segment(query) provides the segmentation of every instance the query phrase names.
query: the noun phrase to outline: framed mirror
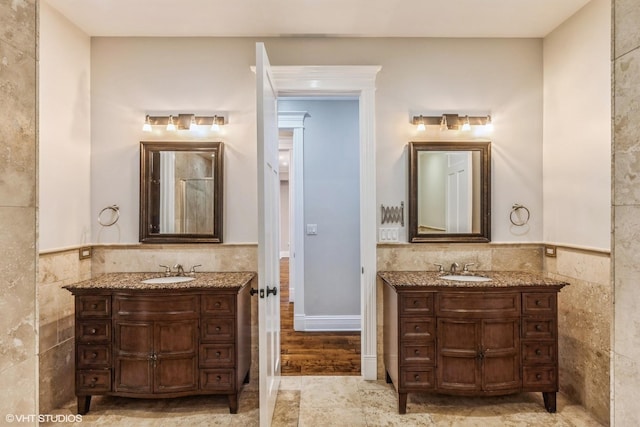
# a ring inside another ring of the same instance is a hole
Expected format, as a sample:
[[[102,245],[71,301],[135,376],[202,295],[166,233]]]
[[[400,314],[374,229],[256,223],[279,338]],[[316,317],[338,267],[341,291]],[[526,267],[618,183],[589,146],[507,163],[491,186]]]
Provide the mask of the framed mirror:
[[[491,211],[490,196],[491,191],[490,180],[490,142],[475,142],[459,141],[452,142],[439,141],[435,142],[410,142],[409,147],[409,199],[408,208],[409,242],[490,242]]]
[[[223,239],[223,142],[185,141],[174,142],[142,141],[140,145],[140,208],[139,241],[146,243],[221,243]]]

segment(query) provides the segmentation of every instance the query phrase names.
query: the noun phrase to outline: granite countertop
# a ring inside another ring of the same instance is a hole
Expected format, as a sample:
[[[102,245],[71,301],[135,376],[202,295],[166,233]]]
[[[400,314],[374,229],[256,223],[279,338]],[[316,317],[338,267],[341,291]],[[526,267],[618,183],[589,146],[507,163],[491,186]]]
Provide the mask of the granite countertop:
[[[493,280],[483,282],[461,281],[457,281],[442,279],[441,276],[449,274],[448,272],[442,273],[434,271],[381,271],[378,274],[383,280],[395,288],[417,286],[452,288],[459,288],[461,287],[468,288],[523,287],[530,286],[539,286],[562,287],[569,283],[545,277],[543,274],[511,271],[498,272],[490,271],[475,271],[468,273],[464,273],[473,276],[482,276],[491,278]]]
[[[257,274],[253,272],[197,272],[194,280],[176,283],[166,283],[146,284],[141,282],[144,280],[159,277],[165,277],[162,273],[154,272],[147,273],[109,273],[84,281],[64,286],[62,287],[71,291],[84,289],[137,290],[151,290],[164,289],[181,290],[205,288],[229,288],[227,289],[239,288],[253,279]]]

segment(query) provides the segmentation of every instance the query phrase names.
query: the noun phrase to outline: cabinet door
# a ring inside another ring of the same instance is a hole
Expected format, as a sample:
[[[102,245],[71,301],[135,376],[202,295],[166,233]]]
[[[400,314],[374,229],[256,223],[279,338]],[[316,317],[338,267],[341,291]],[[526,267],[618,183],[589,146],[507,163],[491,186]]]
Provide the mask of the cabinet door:
[[[153,322],[119,321],[115,322],[115,349],[114,353],[115,363],[115,372],[114,391],[119,392],[144,393],[151,393],[153,389],[152,379],[153,359]]]
[[[466,320],[462,319],[438,318],[437,342],[438,350],[437,376],[438,388],[442,390],[461,391],[485,391],[489,392],[513,390],[520,388],[519,319]]]
[[[481,389],[481,378],[479,354],[481,323],[476,320],[471,320],[444,318],[439,318],[437,322],[437,386],[440,390],[463,391],[476,391]]]
[[[498,320],[482,320],[480,355],[482,363],[482,390],[487,391],[495,391],[518,390],[521,384],[520,376],[519,333],[519,319],[500,319]]]
[[[156,362],[154,372],[154,391],[159,393],[188,391],[197,389],[197,339],[198,329],[196,320],[188,320],[186,321],[161,321],[155,322],[154,350]]]

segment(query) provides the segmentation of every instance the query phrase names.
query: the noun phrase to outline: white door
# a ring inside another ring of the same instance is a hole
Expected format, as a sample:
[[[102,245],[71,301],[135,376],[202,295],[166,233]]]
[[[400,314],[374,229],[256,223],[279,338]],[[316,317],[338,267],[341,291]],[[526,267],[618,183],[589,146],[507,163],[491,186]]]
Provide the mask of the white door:
[[[279,277],[279,195],[280,187],[278,171],[278,138],[277,93],[273,80],[267,54],[263,43],[256,43],[257,121],[258,197],[258,277],[259,297],[258,302],[259,320],[259,379],[260,401],[260,427],[267,427],[271,425],[279,385],[280,373],[280,332]]]
[[[448,155],[447,184],[447,222],[446,229],[448,233],[472,233],[472,193],[471,152],[463,152]]]

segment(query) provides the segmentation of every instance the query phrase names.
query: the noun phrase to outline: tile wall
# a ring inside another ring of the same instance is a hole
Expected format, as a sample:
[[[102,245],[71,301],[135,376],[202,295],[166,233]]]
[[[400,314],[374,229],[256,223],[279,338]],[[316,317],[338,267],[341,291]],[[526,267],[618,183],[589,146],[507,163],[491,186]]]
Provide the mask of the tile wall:
[[[637,0],[613,0],[613,33],[614,40],[613,55],[613,244],[614,320],[615,328],[614,332],[612,397],[613,401],[612,424],[623,426],[640,425],[640,386],[640,347],[639,342],[640,328],[640,253],[640,141],[640,63],[640,4]]]
[[[37,88],[36,80],[37,64],[37,2],[33,0],[0,2],[0,94],[0,243],[0,329],[0,374],[3,384],[11,384],[11,387],[2,387],[0,403],[0,414],[37,414],[37,335],[35,314],[36,310],[37,212]]]

